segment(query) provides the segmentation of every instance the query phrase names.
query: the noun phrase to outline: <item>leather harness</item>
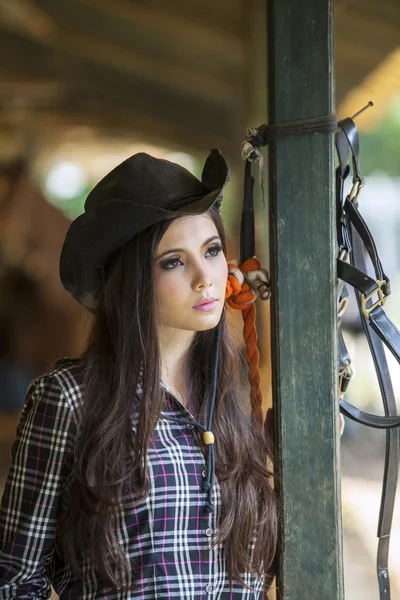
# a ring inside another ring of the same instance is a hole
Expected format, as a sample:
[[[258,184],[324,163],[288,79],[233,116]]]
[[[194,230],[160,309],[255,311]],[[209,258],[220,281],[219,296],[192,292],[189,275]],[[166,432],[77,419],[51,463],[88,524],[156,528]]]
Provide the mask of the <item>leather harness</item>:
[[[267,145],[269,140],[289,135],[322,132],[336,132],[335,139],[339,162],[336,172],[336,208],[338,253],[337,264],[337,290],[339,393],[345,392],[353,375],[351,360],[346,348],[341,328],[342,318],[348,302],[348,284],[354,288],[362,324],[373,358],[381,393],[385,415],[379,416],[363,412],[342,398],[339,402],[340,411],[349,418],[366,426],[386,430],[385,463],[378,529],[377,573],[378,577],[380,600],[390,600],[390,588],[388,568],[389,541],[395,500],[399,466],[399,437],[400,417],[397,413],[396,401],[384,349],[385,345],[400,363],[400,332],[385,313],[383,306],[390,292],[390,281],[384,271],[372,236],[358,209],[358,198],[364,183],[360,168],[358,131],[353,119],[372,103],[367,106],[351,118],[346,118],[338,122],[333,115],[288,123],[264,124],[257,128],[248,129],[242,147],[242,158],[246,159],[244,197],[241,226],[241,261],[254,255],[254,215],[253,192],[254,179],[251,174],[251,162],[258,162],[262,173],[263,158],[259,147]],[[368,276],[364,248],[368,252],[376,277]],[[351,172],[353,176],[352,187],[348,195],[344,195],[344,184]]]
[[[390,292],[390,281],[384,271],[372,236],[358,209],[358,198],[364,182],[360,169],[359,154],[359,137],[355,123],[350,117],[338,122],[339,127],[336,137],[336,147],[339,163],[336,172],[337,228],[338,254],[337,266],[338,282],[338,305],[339,393],[345,392],[352,377],[351,361],[345,345],[341,328],[342,316],[347,304],[348,292],[346,284],[350,285],[357,291],[356,296],[360,317],[373,359],[379,384],[385,415],[379,416],[363,412],[344,400],[340,400],[340,410],[347,417],[366,426],[386,430],[385,461],[378,530],[377,572],[379,587],[380,600],[390,600],[390,587],[388,567],[389,543],[399,469],[399,435],[400,417],[397,413],[396,402],[384,348],[385,345],[400,363],[400,332],[386,314],[383,306]],[[344,197],[344,182],[352,170],[353,176],[353,185],[349,194]],[[375,273],[375,278],[368,275],[364,249],[367,251]]]

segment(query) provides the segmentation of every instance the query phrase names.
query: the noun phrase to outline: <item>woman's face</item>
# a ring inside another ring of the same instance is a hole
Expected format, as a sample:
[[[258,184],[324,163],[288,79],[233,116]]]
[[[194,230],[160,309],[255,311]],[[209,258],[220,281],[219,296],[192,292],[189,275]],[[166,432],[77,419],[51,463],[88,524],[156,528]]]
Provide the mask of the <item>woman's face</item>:
[[[161,239],[156,252],[156,275],[155,279],[162,327],[172,328],[190,331],[202,331],[215,327],[219,322],[224,305],[228,269],[226,259],[222,249],[222,243],[212,219],[204,214],[175,219],[169,227]],[[216,303],[205,311],[193,308],[204,300],[207,296],[216,298]]]

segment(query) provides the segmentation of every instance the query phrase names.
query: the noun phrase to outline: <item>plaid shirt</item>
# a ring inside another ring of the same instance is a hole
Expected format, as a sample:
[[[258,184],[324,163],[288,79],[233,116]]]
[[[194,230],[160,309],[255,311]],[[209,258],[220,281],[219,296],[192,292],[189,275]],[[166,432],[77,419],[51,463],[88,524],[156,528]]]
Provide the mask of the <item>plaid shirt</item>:
[[[210,514],[204,509],[207,494],[202,487],[206,465],[204,456],[196,442],[192,424],[183,425],[167,420],[165,416],[181,417],[193,420],[192,416],[167,388],[169,402],[159,420],[149,444],[148,456],[149,496],[134,508],[131,498],[123,498],[118,509],[118,539],[126,554],[141,570],[135,581],[139,586],[139,590],[124,592],[97,584],[94,572],[88,566],[84,581],[78,580],[56,551],[54,544],[59,511],[63,509],[63,493],[71,475],[71,464],[78,425],[77,416],[82,399],[79,359],[60,359],[52,371],[34,381],[29,387],[12,449],[12,462],[3,496],[0,515],[0,600],[15,598],[45,599],[51,595],[51,584],[62,600],[82,599],[141,600],[166,599],[247,599],[260,600],[264,597],[262,580],[256,579],[247,573],[242,576],[253,592],[235,584],[230,592],[222,544],[210,550],[210,541],[217,528],[221,510],[220,489],[215,477],[213,492],[215,511]],[[132,426],[134,430],[136,421],[133,410]],[[127,583],[132,583],[132,571]]]

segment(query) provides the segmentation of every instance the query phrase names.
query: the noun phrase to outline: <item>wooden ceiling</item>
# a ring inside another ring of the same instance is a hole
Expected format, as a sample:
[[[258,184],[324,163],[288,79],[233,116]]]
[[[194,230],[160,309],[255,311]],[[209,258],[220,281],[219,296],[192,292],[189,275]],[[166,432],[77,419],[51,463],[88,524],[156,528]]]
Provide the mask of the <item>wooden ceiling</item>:
[[[121,136],[128,140],[145,139],[152,143],[202,152],[215,145],[223,147],[229,156],[229,147],[243,137],[243,130],[253,116],[258,86],[265,86],[265,81],[255,80],[256,63],[265,59],[260,32],[264,32],[266,0],[105,0],[0,0],[0,123],[3,133],[0,148],[7,146],[7,136],[18,137],[18,130],[28,130],[30,136],[55,136],[66,127],[88,125],[101,135]],[[337,104],[373,70],[400,42],[400,0],[337,0],[335,5],[336,23],[336,84]]]

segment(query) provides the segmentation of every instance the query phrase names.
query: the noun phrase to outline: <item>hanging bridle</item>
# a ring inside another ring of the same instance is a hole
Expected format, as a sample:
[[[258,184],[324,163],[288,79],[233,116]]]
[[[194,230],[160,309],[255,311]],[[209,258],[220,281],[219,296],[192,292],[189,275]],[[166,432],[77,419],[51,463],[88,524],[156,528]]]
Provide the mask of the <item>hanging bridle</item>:
[[[383,306],[390,292],[390,282],[382,267],[373,238],[358,209],[358,199],[364,183],[360,168],[358,131],[353,120],[363,109],[352,117],[337,122],[334,116],[321,117],[294,122],[271,125],[262,125],[256,129],[249,129],[242,147],[242,157],[246,160],[245,179],[245,201],[243,206],[241,232],[242,260],[249,257],[254,250],[254,219],[252,186],[254,182],[250,170],[252,161],[257,162],[262,170],[262,158],[260,147],[267,145],[270,139],[304,133],[336,131],[336,147],[339,163],[336,172],[336,205],[338,254],[337,263],[337,284],[339,393],[341,397],[352,378],[353,372],[341,329],[342,319],[348,303],[348,292],[346,284],[354,287],[361,320],[371,351],[381,392],[385,416],[374,415],[362,411],[343,399],[339,401],[340,411],[350,419],[370,427],[386,430],[386,442],[385,463],[378,529],[377,573],[378,577],[380,600],[390,600],[388,561],[390,533],[394,507],[399,467],[399,438],[400,416],[397,411],[393,388],[384,349],[384,344],[400,363],[400,332],[384,312]],[[368,252],[376,277],[368,275],[363,248]],[[344,196],[344,184],[351,172],[353,177],[353,184],[349,194]],[[247,250],[244,245],[247,239]]]
[[[379,416],[363,412],[344,400],[340,400],[340,411],[352,420],[370,427],[386,430],[386,440],[385,463],[378,529],[377,573],[378,577],[380,600],[390,600],[390,590],[388,566],[389,543],[399,469],[399,435],[400,417],[397,413],[396,402],[384,349],[385,345],[400,363],[400,333],[384,311],[383,306],[390,292],[390,281],[384,271],[372,236],[358,209],[358,200],[364,181],[360,170],[358,133],[354,120],[347,118],[339,122],[339,129],[336,135],[336,146],[339,162],[336,172],[337,227],[338,253],[337,267],[338,281],[339,391],[344,393],[352,377],[351,361],[346,349],[340,325],[347,301],[348,294],[346,284],[351,285],[356,291],[356,297],[361,321],[369,344],[377,375],[384,408],[385,416]],[[352,171],[353,177],[353,185],[349,194],[344,197],[344,182]],[[364,250],[368,252],[376,277],[368,276]]]

